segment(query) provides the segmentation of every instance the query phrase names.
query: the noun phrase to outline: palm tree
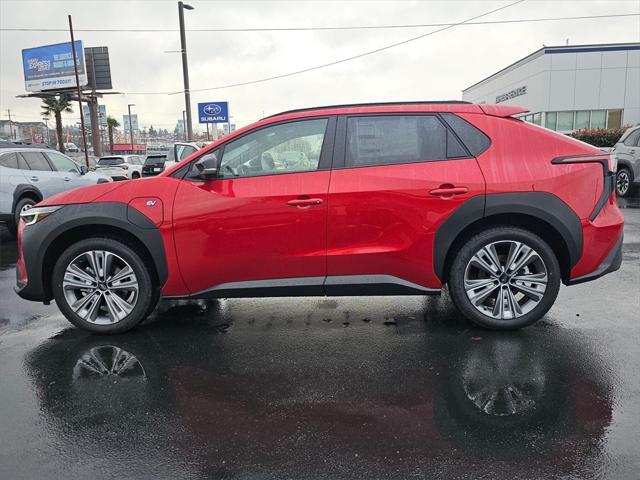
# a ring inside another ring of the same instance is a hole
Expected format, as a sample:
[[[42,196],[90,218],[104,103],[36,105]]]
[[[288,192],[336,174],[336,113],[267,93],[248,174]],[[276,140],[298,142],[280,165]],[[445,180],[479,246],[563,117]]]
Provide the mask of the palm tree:
[[[114,129],[115,129],[120,126],[120,123],[114,118],[108,115],[107,120],[108,134],[109,138],[110,150],[111,154],[113,154],[114,142],[113,135]]]
[[[56,133],[58,144],[58,148],[63,154],[65,151],[63,137],[62,121],[61,116],[61,112],[69,113],[73,112],[71,104],[67,96],[61,94],[59,98],[54,97],[50,97],[43,99],[42,114],[47,117],[53,116],[55,120]]]

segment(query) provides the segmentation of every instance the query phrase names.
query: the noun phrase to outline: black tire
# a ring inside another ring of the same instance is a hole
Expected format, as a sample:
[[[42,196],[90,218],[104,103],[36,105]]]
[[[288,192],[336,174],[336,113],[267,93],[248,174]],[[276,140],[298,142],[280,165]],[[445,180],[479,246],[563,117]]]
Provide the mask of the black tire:
[[[617,196],[622,197],[626,197],[630,195],[633,188],[633,180],[632,175],[629,169],[625,167],[620,167],[617,172],[616,177],[616,192]]]
[[[488,229],[473,236],[457,251],[449,271],[448,284],[453,303],[464,316],[475,324],[484,328],[498,330],[509,330],[518,329],[532,324],[539,320],[552,306],[557,296],[561,281],[561,273],[558,261],[551,247],[537,235],[523,228],[501,226]],[[542,298],[534,308],[518,317],[507,319],[496,319],[479,311],[470,301],[464,287],[464,277],[467,266],[472,257],[483,247],[495,242],[502,241],[515,241],[523,243],[532,248],[538,253],[546,269],[547,277],[547,284]]]
[[[64,251],[55,264],[52,276],[52,292],[57,305],[65,317],[73,324],[79,328],[101,334],[112,334],[121,333],[131,329],[140,323],[153,311],[159,298],[158,289],[153,283],[147,266],[139,254],[133,248],[122,242],[114,239],[97,237],[79,241],[73,244]],[[89,250],[104,250],[118,255],[130,265],[133,270],[138,282],[138,292],[136,304],[131,312],[121,320],[110,324],[101,325],[90,322],[77,315],[70,306],[64,294],[62,284],[66,268],[76,257]]]
[[[140,178],[140,174],[137,172],[132,172],[132,179],[138,179]]]
[[[22,209],[28,206],[30,208],[38,202],[30,197],[22,197],[16,204],[15,209],[13,213],[13,217],[12,221],[8,222],[8,228],[11,234],[14,236],[17,234],[17,230],[20,219],[20,213]]]

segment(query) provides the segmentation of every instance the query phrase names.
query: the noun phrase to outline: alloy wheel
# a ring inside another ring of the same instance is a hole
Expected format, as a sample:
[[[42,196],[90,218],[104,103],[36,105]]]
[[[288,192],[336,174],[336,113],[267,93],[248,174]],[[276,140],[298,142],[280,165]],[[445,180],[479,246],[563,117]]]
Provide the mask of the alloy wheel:
[[[624,170],[622,170],[617,173],[616,182],[616,190],[618,195],[623,196],[627,193],[630,185],[630,181],[629,174]]]
[[[533,310],[542,300],[546,290],[548,279],[547,269],[541,257],[534,249],[522,242],[510,240],[494,242],[480,248],[471,258],[467,264],[464,275],[464,288],[468,299],[479,312],[494,319],[505,320],[519,318]]]
[[[74,258],[66,268],[62,284],[64,296],[70,308],[85,321],[98,325],[107,325],[116,323],[126,318],[133,310],[138,300],[139,286],[137,278],[131,266],[121,257],[111,252],[102,250],[92,250],[83,253]]]

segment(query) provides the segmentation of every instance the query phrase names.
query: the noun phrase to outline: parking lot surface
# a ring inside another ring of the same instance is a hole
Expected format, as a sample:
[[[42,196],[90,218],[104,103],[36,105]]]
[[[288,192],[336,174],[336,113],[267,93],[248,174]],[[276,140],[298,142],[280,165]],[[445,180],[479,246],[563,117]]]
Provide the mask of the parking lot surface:
[[[70,326],[55,307],[23,301],[13,293],[16,246],[3,229],[0,235],[0,478],[156,478],[293,478],[637,478],[640,459],[640,211],[635,202],[623,202],[626,224],[622,270],[591,283],[563,288],[555,305],[542,322],[518,332],[493,332],[472,328],[453,308],[446,297],[257,299],[162,303],[151,320],[128,334],[105,337],[91,335]]]

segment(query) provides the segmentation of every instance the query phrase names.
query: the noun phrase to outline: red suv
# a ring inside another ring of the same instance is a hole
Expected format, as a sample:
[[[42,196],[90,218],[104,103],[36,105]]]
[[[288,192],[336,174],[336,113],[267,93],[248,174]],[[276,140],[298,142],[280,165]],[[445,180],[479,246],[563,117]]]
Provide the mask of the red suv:
[[[513,329],[532,324],[546,313],[557,297],[560,282],[570,285],[594,279],[620,268],[623,218],[614,201],[615,158],[587,144],[511,117],[525,111],[513,106],[479,105],[453,101],[333,106],[291,111],[272,116],[236,132],[194,154],[157,177],[87,187],[53,196],[21,215],[16,292],[25,299],[56,303],[72,324],[95,332],[114,333],[131,329],[151,313],[160,298],[186,298],[341,295],[438,295],[445,283],[458,309],[475,324],[494,329]]]

